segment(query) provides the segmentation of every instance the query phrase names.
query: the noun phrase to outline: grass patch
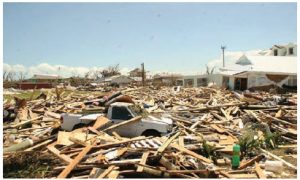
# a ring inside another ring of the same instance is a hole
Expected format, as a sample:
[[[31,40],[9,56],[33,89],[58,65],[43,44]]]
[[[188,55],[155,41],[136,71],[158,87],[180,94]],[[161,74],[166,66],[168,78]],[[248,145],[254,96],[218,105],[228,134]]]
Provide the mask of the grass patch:
[[[61,164],[59,160],[57,159],[52,155],[48,153],[43,153],[38,151],[36,152],[20,152],[11,154],[3,159],[3,177],[6,178],[49,178],[55,176],[54,172],[52,171],[53,167],[57,166]]]
[[[8,94],[3,96],[3,99],[9,101],[14,100],[14,97],[17,97],[21,99],[29,100],[37,98],[41,93],[41,91],[39,90],[33,90],[32,92],[30,91],[26,91],[22,93],[18,94],[14,94],[8,95]]]

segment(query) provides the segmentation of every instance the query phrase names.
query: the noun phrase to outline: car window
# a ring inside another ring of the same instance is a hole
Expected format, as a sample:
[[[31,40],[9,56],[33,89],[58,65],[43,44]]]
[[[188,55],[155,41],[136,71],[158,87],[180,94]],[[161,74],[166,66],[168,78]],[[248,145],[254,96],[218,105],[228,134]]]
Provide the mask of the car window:
[[[112,112],[112,119],[124,120],[128,120],[132,118],[132,116],[127,109],[128,108],[122,107],[113,107]]]

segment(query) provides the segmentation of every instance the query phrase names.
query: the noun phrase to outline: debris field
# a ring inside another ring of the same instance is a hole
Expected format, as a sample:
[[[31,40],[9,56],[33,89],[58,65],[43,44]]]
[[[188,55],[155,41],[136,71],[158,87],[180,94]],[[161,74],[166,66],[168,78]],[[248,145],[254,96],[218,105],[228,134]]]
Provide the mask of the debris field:
[[[286,93],[252,92],[248,91],[238,92],[208,87],[191,88],[151,87],[129,87],[115,89],[109,92],[54,89],[41,91],[39,96],[29,100],[16,97],[3,103],[3,139],[4,177],[45,178],[238,178],[254,179],[263,178],[297,178],[297,93]],[[172,120],[172,125],[167,134],[145,134],[132,137],[123,136],[122,131],[132,131],[131,125],[138,122],[142,122],[145,117],[150,116],[167,118]],[[134,104],[142,109],[143,113],[122,122],[112,124],[112,120],[105,116],[110,105],[117,102]],[[71,131],[67,131],[62,128],[62,124],[67,122],[62,115],[81,114],[88,115],[92,120],[82,126],[76,126]],[[233,156],[239,157],[237,166],[233,167]],[[42,166],[48,167],[35,174],[35,169]],[[24,167],[23,163],[27,163],[32,168]],[[233,148],[239,146],[237,155]],[[28,175],[20,174],[20,172],[27,173]]]

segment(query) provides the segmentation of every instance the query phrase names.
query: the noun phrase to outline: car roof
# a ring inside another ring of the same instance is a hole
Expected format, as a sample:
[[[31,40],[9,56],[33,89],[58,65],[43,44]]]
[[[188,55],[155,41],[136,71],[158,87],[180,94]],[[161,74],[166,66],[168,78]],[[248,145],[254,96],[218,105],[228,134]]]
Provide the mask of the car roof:
[[[112,103],[111,106],[129,106],[134,105],[132,103],[122,102],[114,102],[116,103]]]

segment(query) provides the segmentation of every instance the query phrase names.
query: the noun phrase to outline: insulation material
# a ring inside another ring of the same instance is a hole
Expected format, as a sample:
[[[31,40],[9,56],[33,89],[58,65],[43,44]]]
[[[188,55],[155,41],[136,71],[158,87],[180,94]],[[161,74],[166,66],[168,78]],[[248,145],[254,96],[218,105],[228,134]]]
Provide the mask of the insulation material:
[[[266,74],[266,77],[270,80],[275,82],[278,83],[280,82],[288,77],[288,75],[278,75],[270,74]]]

